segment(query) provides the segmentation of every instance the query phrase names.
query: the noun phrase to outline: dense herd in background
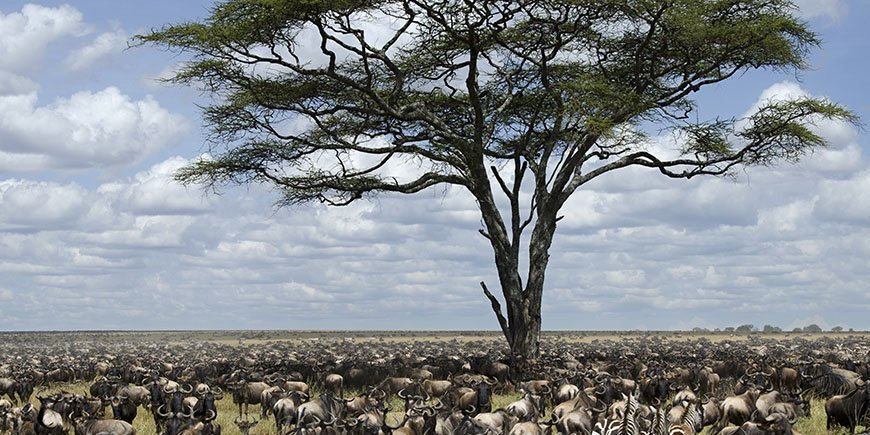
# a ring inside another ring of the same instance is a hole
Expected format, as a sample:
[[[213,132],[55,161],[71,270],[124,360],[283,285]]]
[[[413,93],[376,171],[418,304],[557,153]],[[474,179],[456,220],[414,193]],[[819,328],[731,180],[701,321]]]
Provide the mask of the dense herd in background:
[[[542,356],[520,374],[499,341],[369,342],[362,344],[340,339],[233,346],[204,342],[174,343],[66,342],[4,340],[0,346],[0,425],[3,434],[23,434],[135,435],[132,423],[138,412],[148,412],[158,434],[204,435],[239,432],[246,434],[259,423],[271,418],[275,433],[443,435],[452,434],[699,434],[706,426],[711,434],[795,434],[794,422],[810,413],[810,399],[823,399],[828,427],[867,428],[870,393],[865,383],[870,377],[870,348],[862,337],[850,336],[772,340],[756,335],[742,341],[668,340],[651,334],[618,341],[597,340],[587,343],[555,337],[542,342]],[[230,395],[237,408],[234,427],[220,428],[216,403]],[[87,381],[90,393],[48,392],[48,387]],[[493,410],[492,395],[515,391],[523,397],[505,406]],[[401,410],[390,407],[402,401]]]

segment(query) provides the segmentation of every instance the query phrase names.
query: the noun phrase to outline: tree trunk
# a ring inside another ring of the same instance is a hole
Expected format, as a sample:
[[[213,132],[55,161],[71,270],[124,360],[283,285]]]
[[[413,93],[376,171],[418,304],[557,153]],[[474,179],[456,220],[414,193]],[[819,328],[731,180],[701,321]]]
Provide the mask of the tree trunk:
[[[508,338],[511,348],[512,355],[522,361],[527,362],[534,360],[539,356],[540,352],[541,317],[539,308],[536,313],[529,310],[525,310],[522,316],[511,325],[511,335],[513,336]]]
[[[522,367],[533,361],[540,355],[541,315],[541,305],[545,273],[549,258],[548,254],[555,228],[555,219],[538,222],[533,231],[529,247],[530,259],[528,281],[524,289],[520,287],[520,280],[502,280],[502,293],[505,299],[507,318],[502,314],[502,310],[499,302],[482,281],[481,284],[485,294],[491,302],[493,310],[500,323],[502,331],[508,342],[512,355]],[[496,260],[496,264],[500,276],[518,276],[517,261],[500,261]],[[513,270],[500,270],[507,265],[511,266]]]
[[[542,288],[537,290],[537,297],[531,299],[525,296],[523,291],[510,291],[503,289],[506,305],[507,319],[502,313],[501,305],[494,295],[489,291],[484,282],[480,282],[484,292],[492,304],[492,308],[498,319],[505,337],[509,345],[512,357],[521,367],[534,360],[539,356],[540,348],[541,318],[540,303],[535,304],[534,300],[540,301],[541,292]]]

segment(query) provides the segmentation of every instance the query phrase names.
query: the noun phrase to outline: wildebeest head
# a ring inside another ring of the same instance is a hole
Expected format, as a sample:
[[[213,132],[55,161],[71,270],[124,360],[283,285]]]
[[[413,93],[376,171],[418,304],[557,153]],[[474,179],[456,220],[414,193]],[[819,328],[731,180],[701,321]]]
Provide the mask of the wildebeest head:
[[[405,413],[409,412],[414,407],[426,402],[430,399],[430,395],[423,391],[419,384],[414,384],[413,386],[408,388],[399,390],[397,394],[405,403]],[[411,387],[416,386],[416,389]]]
[[[234,421],[234,423],[239,429],[242,435],[247,435],[252,428],[258,424],[258,420],[255,419],[251,420],[242,420],[241,417],[237,417]]]
[[[475,405],[478,412],[490,412],[492,408],[491,401],[492,387],[496,382],[491,380],[488,378],[483,378],[485,379],[472,385],[472,387],[476,394],[476,401]]]

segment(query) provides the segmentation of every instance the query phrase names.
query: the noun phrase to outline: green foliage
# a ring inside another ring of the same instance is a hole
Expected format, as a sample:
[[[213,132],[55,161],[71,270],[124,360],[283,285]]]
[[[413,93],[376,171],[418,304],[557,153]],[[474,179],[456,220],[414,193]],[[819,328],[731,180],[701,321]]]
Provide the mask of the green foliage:
[[[536,177],[546,176],[547,160],[564,155],[576,156],[559,165],[552,193],[564,195],[603,172],[571,179],[588,156],[608,161],[622,159],[607,170],[634,164],[655,167],[670,177],[729,173],[736,164],[769,164],[781,159],[792,160],[825,143],[809,126],[820,118],[856,120],[850,112],[832,103],[810,99],[771,104],[750,117],[746,130],[734,131],[734,121],[685,122],[695,104],[687,96],[701,88],[752,68],[804,68],[807,51],[819,41],[793,14],[792,3],[782,0],[561,1],[547,6],[532,1],[471,3],[443,0],[430,4],[407,1],[230,0],[217,4],[203,22],[172,25],[134,38],[138,44],[152,44],[191,54],[190,59],[171,81],[200,86],[215,97],[215,104],[205,108],[205,120],[213,130],[212,141],[228,150],[212,149],[216,160],[192,165],[178,174],[179,181],[217,184],[255,181],[280,185],[288,204],[315,199],[344,204],[366,192],[399,191],[408,193],[440,183],[460,184],[474,190],[485,158],[528,161]],[[378,175],[380,165],[350,170],[350,158],[339,153],[331,167],[308,157],[326,150],[344,150],[392,158],[405,154],[430,162],[442,176],[403,184]],[[668,122],[685,133],[684,155],[692,158],[669,162],[642,154],[642,135],[629,142],[613,139],[644,118]],[[390,19],[391,37],[368,38],[364,22]],[[287,131],[283,123],[307,118],[308,131]],[[370,147],[372,139],[384,140],[387,146]],[[277,152],[260,154],[264,142]],[[359,176],[359,183],[339,181]],[[237,147],[258,152],[233,152]]]
[[[602,175],[630,166],[646,167],[673,178],[732,175],[739,167],[793,161],[825,143],[812,126],[823,120],[858,121],[850,111],[826,100],[807,98],[769,103],[745,119],[694,121],[692,93],[755,69],[796,71],[806,67],[807,54],[820,43],[787,0],[474,0],[228,0],[218,3],[203,22],[172,25],[135,37],[135,42],[184,53],[186,61],[171,81],[200,88],[213,99],[203,112],[210,131],[210,158],[191,164],[175,174],[178,181],[216,188],[229,184],[265,183],[280,193],[279,206],[318,201],[341,206],[385,192],[410,194],[444,184],[467,190],[479,205],[485,230],[480,232],[491,242],[508,315],[502,315],[499,301],[485,290],[513,351],[528,357],[540,331],[540,304],[548,254],[562,207],[579,187]],[[679,157],[655,155],[639,126],[649,123],[677,132]],[[414,162],[417,173],[392,174],[390,168]],[[528,265],[528,274],[519,273],[519,264]]]

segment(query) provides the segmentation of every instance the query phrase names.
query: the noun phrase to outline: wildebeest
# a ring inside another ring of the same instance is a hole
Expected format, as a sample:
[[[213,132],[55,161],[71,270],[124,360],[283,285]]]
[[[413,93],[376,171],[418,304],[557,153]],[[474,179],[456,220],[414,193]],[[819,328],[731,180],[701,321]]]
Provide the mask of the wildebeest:
[[[248,406],[252,404],[261,404],[262,392],[270,387],[270,385],[264,382],[253,382],[241,381],[237,383],[227,385],[227,387],[232,393],[233,402],[238,405],[239,415],[242,415],[242,410],[244,405],[244,414],[248,415]]]
[[[380,382],[377,387],[383,391],[389,396],[395,395],[401,390],[409,387],[415,383],[413,379],[405,377],[387,377]]]
[[[61,435],[66,433],[62,415],[50,408],[55,404],[56,399],[48,397],[36,397],[41,404],[34,423],[34,428],[37,435]]]
[[[853,434],[856,426],[867,416],[870,409],[870,391],[863,380],[859,380],[856,385],[856,389],[847,394],[834,396],[826,401],[825,405],[825,409],[827,417],[827,426],[828,430],[832,429],[835,424],[848,428]]]
[[[209,420],[204,422],[199,422],[188,427],[181,431],[179,435],[221,435],[221,425],[213,421]]]
[[[343,398],[344,390],[343,391],[344,378],[340,374],[334,373],[330,373],[324,376],[324,387],[326,390]]]
[[[110,420],[98,420],[95,416],[91,416],[86,413],[75,420],[75,435],[135,435],[137,431],[129,422],[114,419]]]
[[[274,417],[277,430],[277,433],[282,434],[282,427],[286,425],[288,426],[294,424],[296,421],[296,410],[304,401],[308,399],[308,395],[297,391],[293,391],[288,393],[272,405],[272,412]]]
[[[0,399],[4,395],[6,395],[12,403],[18,403],[15,395],[15,390],[16,380],[9,378],[0,378]]]
[[[320,396],[307,402],[301,404],[297,409],[296,425],[309,425],[331,420],[343,414],[345,404],[344,400],[328,394],[321,394]]]
[[[423,391],[431,397],[439,398],[453,385],[451,381],[447,380],[436,380],[426,379],[419,383]]]
[[[234,420],[234,424],[239,428],[241,435],[248,435],[251,428],[255,427],[259,422],[256,420],[241,420],[239,416]]]
[[[719,422],[716,426],[720,429],[730,423],[739,426],[746,422],[750,421],[751,417],[756,410],[756,402],[761,392],[757,389],[751,389],[741,394],[725,398],[722,403],[722,414]]]

